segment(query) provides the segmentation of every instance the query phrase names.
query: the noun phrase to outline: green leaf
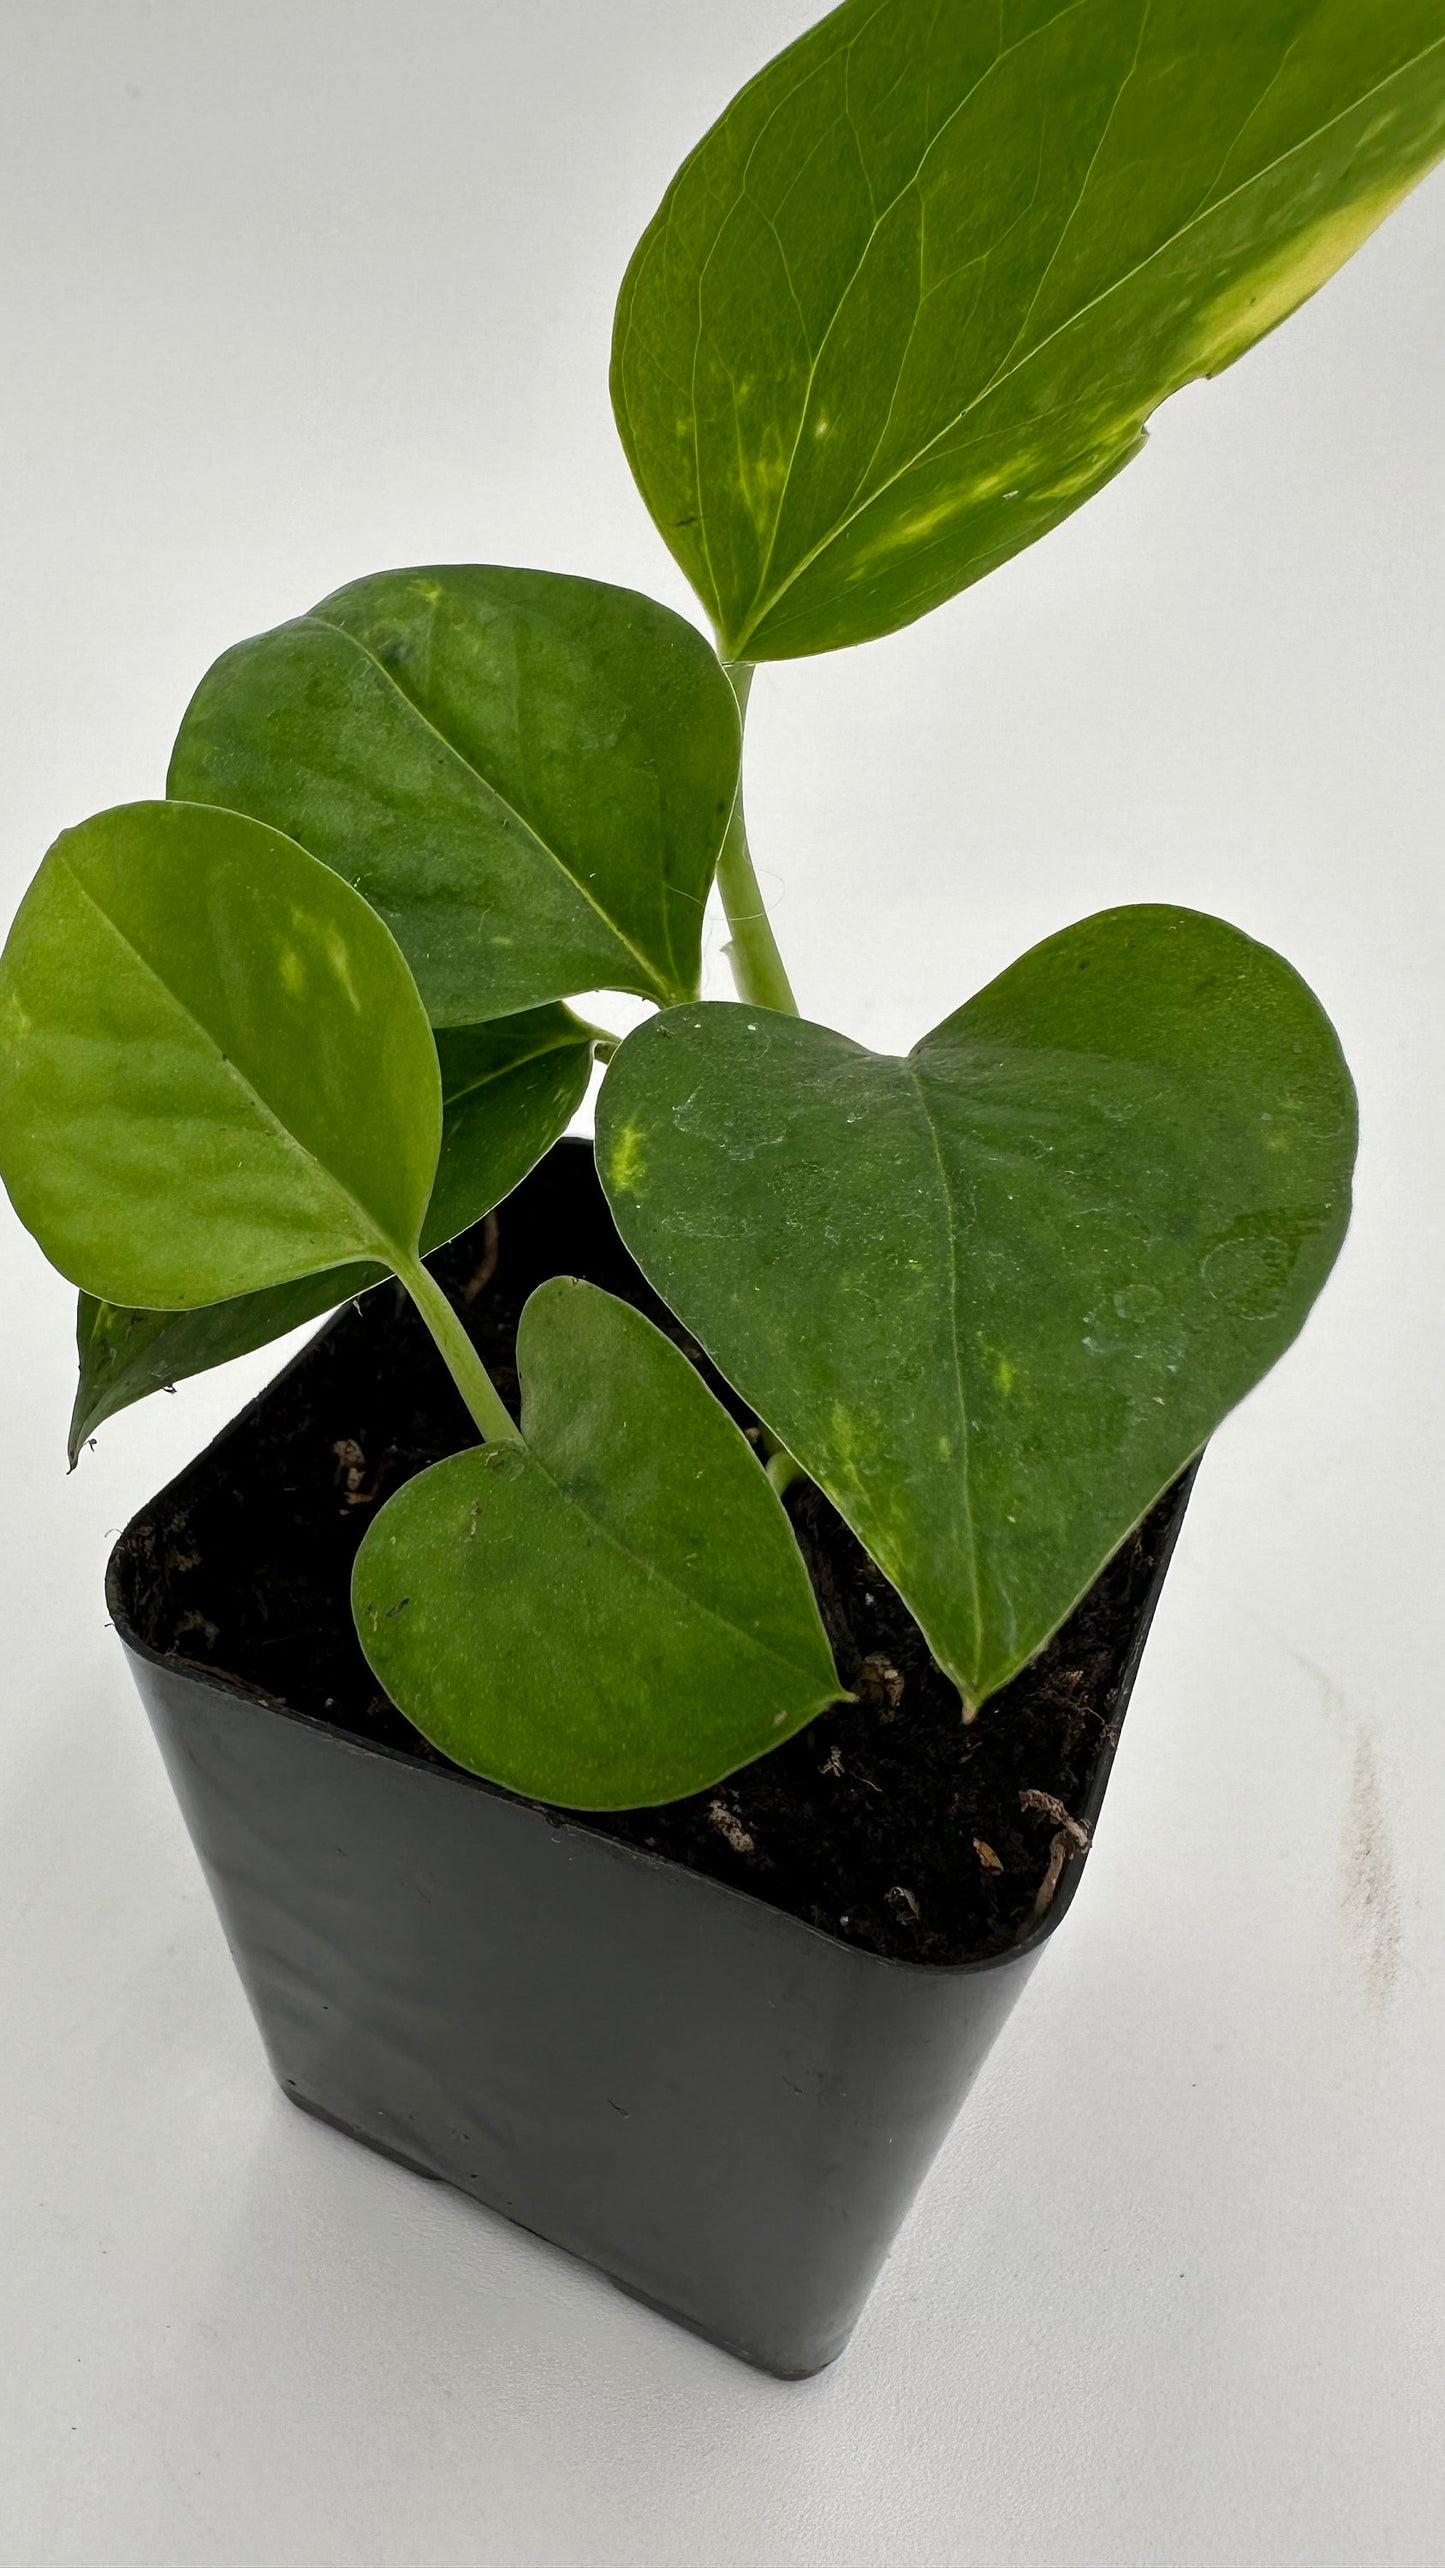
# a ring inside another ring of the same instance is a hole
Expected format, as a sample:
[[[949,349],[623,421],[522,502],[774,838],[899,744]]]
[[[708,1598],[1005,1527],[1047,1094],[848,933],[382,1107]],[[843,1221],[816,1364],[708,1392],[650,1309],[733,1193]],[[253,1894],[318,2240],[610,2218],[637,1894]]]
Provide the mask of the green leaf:
[[[748,84],[682,167],[634,255],[619,298],[613,361],[614,408],[629,459],[658,528],[713,617],[727,659],[777,659],[854,644],[896,629],[941,603],[1061,522],[1143,447],[1145,420],[1171,392],[1232,362],[1325,282],[1445,149],[1445,34],[1435,0],[892,0],[848,0]]]
[[[186,1311],[136,1308],[79,1293],[76,1324],[78,1378],[67,1440],[68,1465],[74,1470],[85,1444],[105,1421],[149,1395],[268,1344],[381,1281],[388,1269],[373,1261],[363,1261]]]
[[[740,730],[734,695],[704,639],[683,619],[631,590],[521,569],[452,567],[383,573],[336,591],[310,613],[229,650],[201,682],[176,741],[167,787],[172,796],[239,809],[286,831],[363,893],[403,946],[434,1025],[470,1024],[592,988],[615,987],[666,1004],[697,990],[703,912],[736,789]]]
[[[565,1806],[603,1809],[661,1802],[704,1788],[783,1741],[842,1693],[803,1563],[780,1505],[751,1449],[683,1355],[632,1307],[587,1284],[556,1277],[530,1296],[518,1336],[524,1445],[483,1445],[416,1476],[390,1499],[369,1528],[354,1567],[353,1607],[361,1642],[375,1674],[415,1726],[451,1759],[513,1790]]]
[[[62,1273],[98,1298],[130,1305],[189,1307],[320,1271],[357,1257],[412,1258],[436,1171],[442,1107],[435,1045],[406,962],[380,919],[334,874],[281,834],[229,811],[144,802],[105,813],[62,835],[46,857],[18,912],[0,963],[0,1169],[18,1215]]]
[[[553,1005],[477,1027],[442,1030],[437,1037],[443,1100],[442,1150],[420,1241],[427,1253],[477,1221],[512,1190],[565,1129],[586,1093],[596,1032],[563,1007]],[[131,1309],[81,1294],[77,1320],[79,1376],[69,1435],[72,1468],[84,1443],[105,1420],[147,1395],[262,1346],[370,1287],[387,1271],[375,1262],[344,1266],[190,1311]]]
[[[421,1240],[426,1252],[455,1236],[507,1196],[566,1129],[584,1099],[590,1078],[594,1042],[606,1038],[563,1006],[554,1004],[475,1026],[440,1029],[436,1035],[444,1110],[441,1153]]]
[[[651,1281],[771,1430],[827,1492],[919,1620],[937,1659],[976,1706],[1035,1653],[1156,1496],[1296,1335],[1344,1237],[1354,1140],[1353,1090],[1333,1032],[1313,996],[1282,959],[1227,925],[1188,911],[1149,906],[1105,912],[1044,942],[928,1035],[905,1060],[875,1054],[821,1027],[743,1005],[693,1005],[650,1020],[616,1054],[598,1105],[598,1162],[621,1235]]]

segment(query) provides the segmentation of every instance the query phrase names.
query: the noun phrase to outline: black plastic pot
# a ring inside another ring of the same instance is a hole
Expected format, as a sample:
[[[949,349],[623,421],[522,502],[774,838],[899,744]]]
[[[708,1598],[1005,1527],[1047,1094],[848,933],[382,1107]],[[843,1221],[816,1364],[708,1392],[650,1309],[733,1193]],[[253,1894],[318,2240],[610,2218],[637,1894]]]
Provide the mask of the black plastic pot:
[[[946,1967],[878,1958],[719,1881],[506,1795],[452,1768],[364,1741],[151,1647],[138,1588],[150,1519],[226,1471],[228,1445],[277,1395],[277,1384],[128,1529],[111,1557],[108,1598],[278,2081],[295,2103],[418,2171],[445,2180],[599,2268],[630,2292],[747,2360],[785,2377],[813,2374],[842,2350],[907,2208],[995,2037],[1072,1900],[1082,1860],[1069,1861],[1047,1918],[1024,1942],[986,1961]],[[1122,1715],[1188,1489],[1180,1482],[1149,1590],[1122,1645],[1117,1692],[1083,1819],[1096,1820]],[[612,1254],[575,1265],[615,1284]],[[283,1377],[292,1387],[318,1359],[315,1343]]]

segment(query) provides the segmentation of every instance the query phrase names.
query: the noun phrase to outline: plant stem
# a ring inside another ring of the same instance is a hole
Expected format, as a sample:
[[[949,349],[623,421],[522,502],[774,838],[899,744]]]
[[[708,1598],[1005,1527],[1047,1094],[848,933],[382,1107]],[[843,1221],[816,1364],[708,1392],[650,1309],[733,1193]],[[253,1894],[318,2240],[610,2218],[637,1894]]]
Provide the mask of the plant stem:
[[[740,784],[718,865],[717,879],[732,936],[726,951],[738,993],[743,1001],[797,1016],[799,1010],[766,912],[748,844]],[[753,674],[751,662],[723,663],[744,720]]]
[[[733,937],[726,951],[740,1000],[797,1016],[798,1006],[766,912],[748,844],[741,781],[718,865],[718,884]],[[806,1473],[786,1449],[769,1438],[765,1473],[779,1498]],[[734,691],[744,727],[754,668],[750,662],[722,662]]]
[[[393,1258],[395,1270],[426,1324],[484,1441],[522,1441],[521,1433],[500,1398],[467,1333],[444,1292],[419,1259],[408,1261]]]

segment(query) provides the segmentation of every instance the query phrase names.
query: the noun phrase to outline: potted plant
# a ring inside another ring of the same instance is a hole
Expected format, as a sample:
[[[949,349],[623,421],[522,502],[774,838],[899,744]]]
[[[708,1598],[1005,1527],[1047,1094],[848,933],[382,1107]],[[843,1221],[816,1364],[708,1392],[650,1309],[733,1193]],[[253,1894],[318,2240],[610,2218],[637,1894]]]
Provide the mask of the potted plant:
[[[73,1449],[129,1400],[352,1304],[118,1543],[109,1595],[276,2068],[296,2102],[543,2231],[722,2343],[782,2373],[810,2372],[840,2350],[907,2201],[1079,1875],[1157,1588],[1204,1441],[1297,1334],[1344,1236],[1354,1097],[1330,1024],[1289,965],[1238,928],[1185,909],[1136,905],[1064,926],[894,1060],[801,1017],[752,872],[739,778],[743,720],[758,665],[877,639],[940,604],[1057,525],[1137,453],[1157,402],[1242,353],[1325,280],[1445,147],[1445,31],[1416,0],[1283,0],[1268,14],[1110,0],[1005,21],[973,0],[848,0],[741,92],[674,179],[623,281],[614,348],[614,406],[635,476],[717,639],[636,594],[539,571],[445,566],[370,576],[221,657],[185,711],[162,800],[103,813],[60,838],[25,896],[0,963],[0,1168],[18,1214],[81,1293]],[[731,925],[735,1002],[699,999],[702,913],[715,882]],[[621,1044],[566,1003],[611,987],[655,1011]],[[596,1151],[560,1140],[602,1058]]]

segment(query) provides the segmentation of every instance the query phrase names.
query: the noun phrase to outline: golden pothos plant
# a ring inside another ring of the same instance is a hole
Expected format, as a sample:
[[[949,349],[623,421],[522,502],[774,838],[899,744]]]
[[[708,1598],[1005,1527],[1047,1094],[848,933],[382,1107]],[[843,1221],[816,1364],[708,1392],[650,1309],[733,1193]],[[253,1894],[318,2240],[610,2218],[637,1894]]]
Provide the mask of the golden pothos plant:
[[[1148,414],[1182,384],[1233,361],[1319,287],[1445,149],[1445,6],[1422,0],[847,0],[742,91],[676,175],[623,280],[612,365],[616,418],[644,500],[710,618],[717,644],[647,597],[547,572],[443,566],[366,577],[220,658],[185,712],[162,799],[103,813],[58,840],[21,905],[0,965],[0,1166],[18,1214],[81,1293],[73,1449],[129,1400],[271,1338],[391,1272],[410,1291],[469,1407],[479,1441],[401,1487],[370,1525],[354,1571],[356,1629],[375,1672],[418,1728],[465,1767],[552,1803],[600,1808],[660,1801],[705,1787],[794,1733],[841,1690],[781,1491],[810,1474],[905,1601],[970,1713],[1033,1656],[1163,1488],[1296,1335],[1344,1236],[1354,1139],[1352,1087],[1330,1024],[1291,966],[1237,928],[1180,907],[1128,906],[1062,928],[895,1059],[801,1017],[752,872],[739,780],[743,718],[756,665],[871,641],[928,612],[1052,529],[1141,451]],[[503,1198],[568,1125],[602,1053],[597,1163],[621,1233],[646,1276],[764,1425],[765,1465],[676,1346],[626,1303],[566,1277],[542,1285],[521,1316],[515,1421],[423,1257]],[[735,1003],[698,998],[703,910],[716,883],[731,926]],[[655,1011],[619,1046],[565,1003],[611,987]]]

